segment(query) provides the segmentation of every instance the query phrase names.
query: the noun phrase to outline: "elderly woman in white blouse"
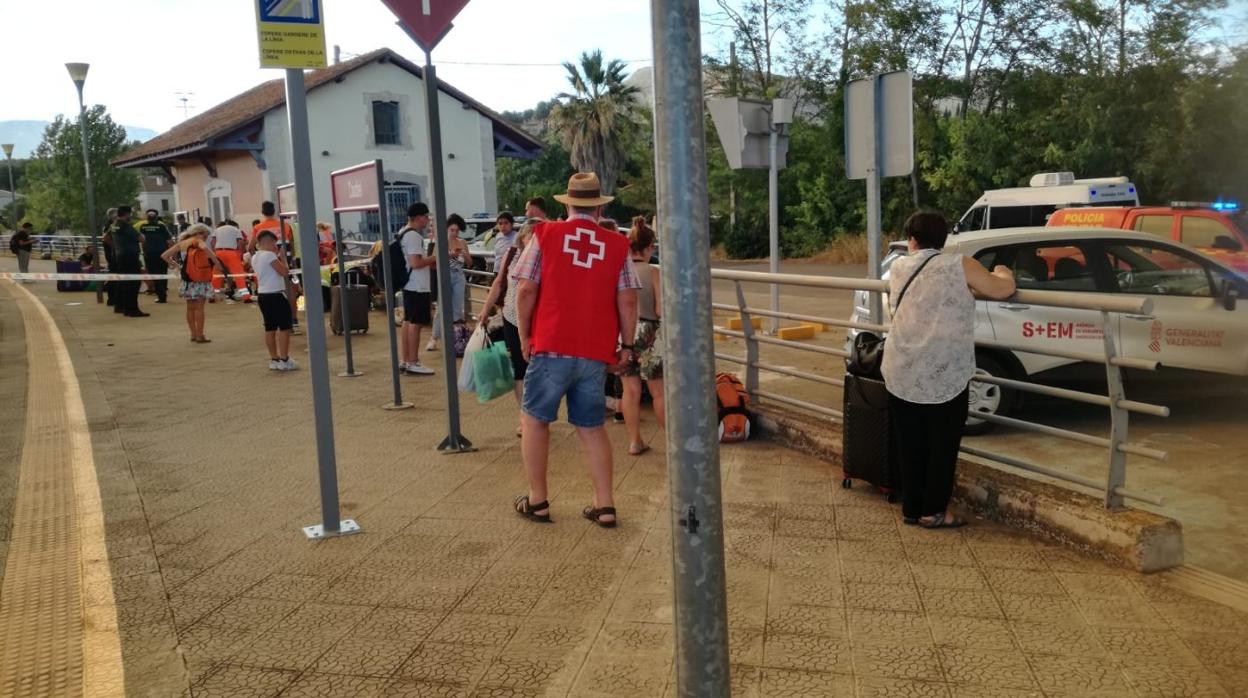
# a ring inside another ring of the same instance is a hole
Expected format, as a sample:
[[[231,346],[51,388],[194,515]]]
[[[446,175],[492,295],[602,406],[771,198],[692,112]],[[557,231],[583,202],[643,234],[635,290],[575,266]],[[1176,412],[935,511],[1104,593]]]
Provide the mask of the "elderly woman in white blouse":
[[[968,384],[975,371],[974,325],[976,297],[1005,300],[1015,292],[1014,277],[1008,268],[999,265],[990,273],[978,262],[960,254],[940,254],[948,233],[948,223],[940,213],[918,212],[908,218],[903,229],[908,238],[910,254],[894,262],[890,269],[890,303],[894,304],[890,330],[885,344],[882,371],[889,394],[901,461],[904,523],[933,529],[962,527],[966,522],[949,511],[962,432],[968,409]],[[913,278],[901,308],[895,307],[898,293]]]

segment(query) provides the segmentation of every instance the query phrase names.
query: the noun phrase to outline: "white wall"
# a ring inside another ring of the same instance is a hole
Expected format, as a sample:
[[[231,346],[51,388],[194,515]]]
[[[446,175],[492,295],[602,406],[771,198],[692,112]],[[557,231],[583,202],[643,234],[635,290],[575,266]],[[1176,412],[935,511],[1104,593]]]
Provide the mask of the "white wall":
[[[308,94],[309,120],[318,220],[332,221],[332,204],[329,173],[377,158],[383,159],[387,180],[403,180],[418,183],[427,202],[432,206],[423,82],[398,65],[373,63],[345,75],[342,83],[325,83]],[[473,109],[465,109],[459,100],[440,92],[440,113],[448,212],[458,212],[466,217],[472,213],[495,210],[497,200],[491,121]],[[266,114],[264,131],[268,200],[275,200],[276,187],[293,181],[287,114],[284,105]],[[374,146],[371,104],[373,99],[399,101],[402,144]]]

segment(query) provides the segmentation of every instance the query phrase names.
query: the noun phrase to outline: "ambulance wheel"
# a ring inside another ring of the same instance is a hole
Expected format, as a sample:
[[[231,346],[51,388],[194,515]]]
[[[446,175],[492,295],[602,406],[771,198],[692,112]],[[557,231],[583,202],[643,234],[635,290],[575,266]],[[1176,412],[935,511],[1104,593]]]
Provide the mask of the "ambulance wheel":
[[[841,483],[842,489],[852,489],[852,478],[844,478]]]
[[[988,433],[995,425],[989,421],[969,416],[977,413],[1001,416],[1008,416],[1017,410],[1021,395],[1014,389],[994,384],[972,381],[969,387],[969,413],[963,431],[964,435],[978,435]],[[976,352],[976,374],[1007,379],[1015,378],[1018,374],[1001,358],[985,352]]]

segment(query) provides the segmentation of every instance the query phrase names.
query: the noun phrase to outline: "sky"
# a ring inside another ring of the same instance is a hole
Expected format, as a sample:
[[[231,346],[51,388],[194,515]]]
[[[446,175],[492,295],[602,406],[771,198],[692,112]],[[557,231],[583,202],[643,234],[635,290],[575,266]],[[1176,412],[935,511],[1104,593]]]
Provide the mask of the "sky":
[[[0,120],[51,120],[59,113],[77,114],[76,94],[63,63],[84,61],[92,64],[85,91],[88,103],[103,103],[118,123],[164,131],[184,119],[180,93],[186,93],[191,117],[265,80],[281,77],[281,70],[259,70],[254,0],[0,0],[0,26],[5,28],[5,59],[0,76]],[[454,29],[434,53],[440,77],[498,111],[527,109],[567,88],[560,62],[576,59],[583,51],[601,48],[606,57],[627,60],[630,71],[650,63],[649,0],[471,0],[456,20]],[[380,0],[323,0],[328,49],[340,44],[345,58],[385,46],[420,63],[423,57]],[[723,54],[729,38],[704,25],[703,53]],[[1248,19],[1248,0],[1231,0],[1226,16]],[[1243,23],[1231,22],[1221,29],[1230,35],[1242,31]],[[702,0],[703,13],[715,5],[711,0]]]
[[[0,0],[0,27],[6,27],[4,68],[0,72],[0,120],[33,119],[52,120],[57,113],[77,113],[76,94],[63,63],[88,61],[91,65],[86,87],[87,102],[105,104],[116,122],[164,131],[184,119],[179,93],[188,93],[192,116],[261,82],[283,76],[280,70],[259,70],[254,0]],[[455,27],[433,54],[440,77],[496,110],[525,110],[567,88],[560,62],[575,59],[583,51],[601,48],[606,57],[628,60],[630,71],[650,64],[651,49],[648,0],[471,0],[455,21]],[[339,44],[345,58],[385,46],[421,64],[424,56],[398,27],[382,0],[322,0],[329,53]],[[484,65],[480,63],[541,64],[520,66]],[[704,53],[717,47],[704,41]]]

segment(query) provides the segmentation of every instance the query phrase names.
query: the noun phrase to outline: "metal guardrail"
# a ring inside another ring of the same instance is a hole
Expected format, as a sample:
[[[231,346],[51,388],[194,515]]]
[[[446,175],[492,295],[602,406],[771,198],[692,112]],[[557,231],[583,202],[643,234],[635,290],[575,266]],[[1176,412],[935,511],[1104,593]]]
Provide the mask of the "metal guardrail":
[[[1104,343],[1103,353],[1079,352],[990,340],[976,340],[977,347],[1039,354],[1104,365],[1109,389],[1105,395],[1000,377],[976,375],[973,381],[1040,395],[1109,408],[1111,425],[1108,437],[1096,436],[1023,419],[971,412],[972,417],[1003,426],[1041,434],[1106,450],[1107,474],[1104,482],[977,446],[962,445],[962,453],[1101,492],[1107,508],[1121,508],[1126,498],[1161,506],[1164,501],[1126,487],[1126,456],[1131,455],[1165,462],[1168,453],[1128,441],[1129,414],[1134,413],[1168,418],[1169,408],[1125,398],[1121,368],[1156,371],[1158,362],[1119,355],[1111,313],[1150,314],[1153,302],[1146,298],[1076,292],[1019,290],[1011,300],[1032,305],[1100,311]],[[715,333],[745,341],[746,356],[715,352],[716,359],[745,367],[745,387],[753,400],[776,402],[839,422],[844,414],[838,409],[759,388],[759,376],[762,371],[832,387],[844,387],[843,377],[821,375],[761,360],[760,353],[765,345],[844,359],[849,353],[841,348],[781,339],[760,333],[753,328],[752,316],[818,323],[843,328],[887,333],[887,325],[748,307],[742,283],[776,284],[849,291],[887,292],[887,282],[863,279],[712,269],[712,278],[734,282],[737,303],[713,303],[713,309],[737,313],[742,321],[742,331],[716,326]],[[468,282],[466,292],[473,307],[484,302],[470,297],[473,289],[489,292],[494,273],[467,269],[464,273],[486,283]]]
[[[1054,387],[1015,379],[976,375],[972,381],[1109,408],[1111,425],[1108,437],[1101,437],[1016,418],[972,412],[968,416],[992,423],[1105,449],[1108,459],[1107,478],[1103,482],[983,448],[964,445],[961,452],[1102,492],[1107,508],[1122,508],[1124,497],[1160,506],[1163,500],[1126,488],[1126,456],[1131,455],[1162,461],[1169,459],[1166,452],[1127,441],[1130,413],[1169,416],[1167,407],[1125,399],[1121,370],[1125,367],[1144,370],[1156,370],[1158,362],[1119,356],[1112,313],[1150,314],[1152,301],[1145,298],[1072,292],[1021,290],[1011,300],[1032,305],[1100,311],[1104,351],[1099,354],[1018,345],[997,341],[976,340],[977,347],[1026,352],[1100,364],[1105,367],[1108,385],[1107,395]],[[745,366],[746,388],[754,399],[770,400],[840,421],[844,415],[838,409],[759,389],[760,370],[831,386],[843,386],[843,380],[766,363],[759,358],[761,346],[778,346],[810,353],[846,357],[846,350],[779,339],[760,334],[753,327],[751,316],[775,317],[819,323],[846,328],[885,332],[888,326],[751,308],[746,303],[742,283],[791,285],[838,290],[878,292],[887,291],[887,281],[720,270],[712,270],[712,277],[735,282],[737,304],[714,303],[715,309],[737,313],[743,322],[741,331],[716,326],[716,333],[745,340],[746,356],[735,356],[717,352],[717,359]]]
[[[65,257],[77,258],[91,244],[89,236],[51,235],[32,235],[35,245],[32,251],[32,256],[37,257],[48,255],[52,258]],[[0,250],[4,254],[9,254],[9,246],[10,234],[0,235]]]

